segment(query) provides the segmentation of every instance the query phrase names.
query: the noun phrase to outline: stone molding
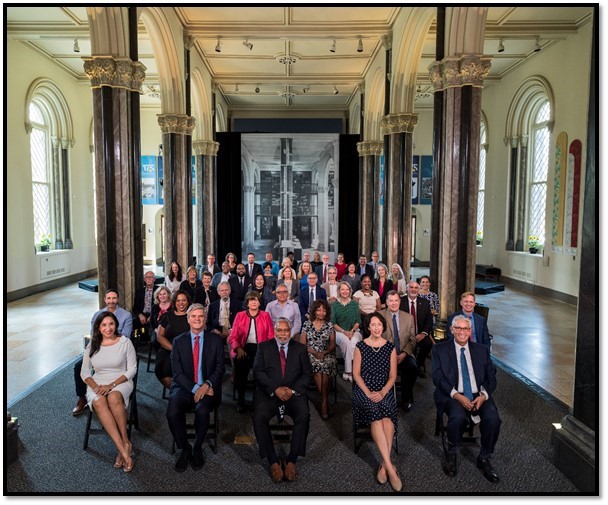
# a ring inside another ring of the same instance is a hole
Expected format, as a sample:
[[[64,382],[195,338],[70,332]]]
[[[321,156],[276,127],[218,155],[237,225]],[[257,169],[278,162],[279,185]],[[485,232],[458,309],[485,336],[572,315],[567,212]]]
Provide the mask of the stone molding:
[[[184,114],[157,114],[158,122],[161,128],[161,133],[165,134],[168,133],[173,133],[187,135],[192,135],[195,125],[195,118]]]
[[[413,132],[418,120],[418,115],[411,113],[401,113],[397,114],[390,114],[381,118],[381,124],[382,134],[386,135],[394,133],[411,133]]]
[[[372,155],[382,155],[383,149],[383,142],[379,141],[365,141],[361,142],[356,143],[358,152],[360,157]]]
[[[477,55],[464,55],[460,57],[447,57],[440,61],[433,62],[429,67],[429,76],[435,92],[450,88],[468,86],[478,87],[482,88],[484,79],[490,70],[491,62],[491,58]]]
[[[207,155],[216,156],[219,149],[219,143],[214,141],[208,140],[210,141],[193,141],[193,151],[195,155]]]
[[[145,73],[146,67],[139,61],[134,62],[128,58],[116,58],[109,56],[94,56],[90,58],[83,58],[84,62],[84,70],[91,83],[91,88],[98,88],[105,86],[116,88],[121,88],[137,92],[142,93],[142,84],[145,78]]]

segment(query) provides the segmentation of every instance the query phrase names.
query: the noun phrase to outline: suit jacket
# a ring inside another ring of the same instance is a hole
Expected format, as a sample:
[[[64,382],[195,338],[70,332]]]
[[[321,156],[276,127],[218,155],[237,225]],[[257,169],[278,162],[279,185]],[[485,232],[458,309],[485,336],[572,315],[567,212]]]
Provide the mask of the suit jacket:
[[[248,337],[251,321],[247,311],[241,311],[236,315],[228,340],[230,348],[230,354],[232,358],[236,358],[236,349],[239,347],[244,347]],[[256,337],[258,344],[267,340],[274,339],[274,333],[273,322],[270,316],[267,312],[260,310],[254,321],[256,332]]]
[[[416,316],[418,333],[425,333],[430,336],[433,328],[433,318],[430,307],[429,301],[418,296],[416,299]],[[400,310],[410,313],[410,301],[407,295],[401,298]]]
[[[486,318],[476,313],[473,313],[473,317],[475,329],[476,342],[485,345],[490,351],[490,337]],[[454,336],[451,330],[452,322],[455,316],[460,315],[465,315],[463,311],[460,310],[448,316],[447,325],[448,340],[453,340]]]
[[[213,275],[211,285],[217,289],[218,286],[222,279],[222,273],[221,271]],[[229,272],[228,276],[229,275],[228,279],[229,279],[234,276]]]
[[[458,389],[458,369],[457,356],[454,342],[451,340],[437,344],[433,347],[432,358],[432,373],[433,383],[436,388],[434,394],[435,401],[438,407],[443,405],[446,401],[451,399],[450,394],[453,389]],[[491,398],[496,388],[496,371],[490,356],[489,349],[481,344],[469,342],[469,350],[475,378],[478,388],[483,387]]]
[[[221,272],[221,268],[216,264],[218,263],[214,263],[214,264],[210,271],[208,264],[203,265],[202,268],[201,273],[205,271],[208,271],[213,275],[217,274],[215,273]]]
[[[373,281],[374,277],[374,268],[370,264],[366,263],[365,267],[365,271],[363,274],[361,271],[361,266],[358,262],[355,271],[360,277],[366,274],[370,276]]]
[[[323,283],[324,283],[323,274],[323,265],[322,263],[313,269],[317,275],[319,285]],[[332,265],[328,263],[327,268],[331,267]],[[329,272],[328,274],[327,281],[329,281]]]
[[[243,286],[240,285],[239,276],[235,275],[229,279],[229,283],[231,287],[231,297],[238,299],[242,303],[250,285],[251,281],[249,280],[247,275],[244,276]]]
[[[282,377],[278,345],[273,337],[272,339],[259,344],[254,362],[253,369],[257,392],[261,392],[268,398],[272,397],[276,389],[281,386],[289,387],[301,395],[307,396],[307,388],[312,379],[312,368],[306,345],[291,339],[288,344],[285,378]]]
[[[250,283],[255,276],[255,275],[259,274],[263,274],[262,266],[254,262],[253,266],[253,270],[252,274],[250,274],[249,269],[249,263],[245,263],[246,275],[246,277],[249,277],[250,281]]]
[[[145,295],[146,287],[144,286],[139,288],[135,291],[134,298],[133,308],[132,313],[135,318],[140,314],[144,313],[143,311],[145,303]],[[153,292],[156,290],[157,286],[156,283],[153,288]],[[154,298],[152,298],[152,305],[154,305]]]
[[[417,343],[415,337],[413,316],[399,309],[398,317],[400,351],[412,356],[414,356],[415,347]],[[394,335],[392,318],[392,314],[389,309],[385,309],[380,312],[385,317],[387,324],[387,329],[383,334],[383,338],[394,344],[395,339]]]
[[[386,296],[388,292],[393,289],[393,284],[392,280],[388,279],[385,281],[384,288],[382,294],[380,294],[379,287],[380,284],[379,279],[372,279],[372,289],[378,293],[380,297],[381,304],[384,305],[386,304]]]
[[[221,326],[219,321],[220,313],[220,308],[221,298],[209,304],[207,315],[207,330],[211,331],[213,330],[217,330],[221,332]],[[231,327],[237,313],[243,310],[241,301],[231,297],[229,301],[229,320]]]
[[[209,289],[209,304],[210,304],[219,299],[219,296],[216,289],[212,286],[210,286]],[[206,294],[204,288],[201,292],[201,296],[203,305],[205,305],[206,298]]]
[[[190,330],[176,337],[172,343],[171,359],[173,378],[170,390],[171,395],[178,394],[187,394],[192,395],[192,390],[195,385],[193,378],[194,370],[192,344]],[[205,330],[203,340],[203,381],[209,381],[213,387],[216,404],[221,403],[222,393],[222,379],[224,375],[224,349],[223,340],[217,335]]]
[[[300,294],[298,298],[298,305],[300,310],[301,318],[303,323],[307,320],[306,315],[309,309],[309,302],[310,288],[300,290]],[[326,291],[322,288],[316,284],[315,289],[315,300],[321,300],[319,299],[327,300],[327,296]]]

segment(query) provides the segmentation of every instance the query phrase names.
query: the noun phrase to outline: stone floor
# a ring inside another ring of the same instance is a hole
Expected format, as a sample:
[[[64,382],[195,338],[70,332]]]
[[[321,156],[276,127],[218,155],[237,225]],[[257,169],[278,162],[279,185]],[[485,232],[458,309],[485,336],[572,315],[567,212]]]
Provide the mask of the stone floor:
[[[556,300],[534,296],[507,287],[504,292],[477,296],[477,301],[490,306],[488,324],[490,332],[494,337],[492,352],[497,359],[515,370],[570,407],[573,403],[573,391],[576,325],[576,307]],[[5,364],[7,381],[6,388],[6,400],[9,405],[21,396],[36,383],[80,354],[83,348],[83,335],[89,333],[91,315],[98,309],[98,293],[82,290],[75,284],[35,295],[7,304],[7,335]],[[423,271],[411,271],[414,277],[421,275]],[[72,391],[65,394],[76,394]]]

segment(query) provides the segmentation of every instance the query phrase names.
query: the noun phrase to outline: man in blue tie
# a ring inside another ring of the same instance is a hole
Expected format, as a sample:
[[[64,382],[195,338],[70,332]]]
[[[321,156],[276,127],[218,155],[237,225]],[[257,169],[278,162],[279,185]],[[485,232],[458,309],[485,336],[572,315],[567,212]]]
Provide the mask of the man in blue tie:
[[[461,310],[454,313],[449,316],[447,321],[448,335],[448,339],[453,339],[454,335],[451,331],[451,324],[453,319],[458,315],[466,316],[470,320],[472,327],[470,337],[470,341],[486,345],[490,351],[491,349],[491,342],[486,318],[474,312],[476,301],[474,292],[465,292],[461,295],[460,300]]]
[[[471,327],[471,320],[463,315],[457,315],[453,318],[451,330],[455,338],[438,344],[433,348],[432,365],[432,375],[435,388],[434,397],[438,412],[443,417],[444,412],[448,416],[447,433],[447,450],[442,466],[445,473],[452,478],[457,472],[457,454],[461,439],[469,422],[480,422],[481,450],[477,459],[477,465],[487,479],[496,484],[499,480],[498,474],[489,462],[499,435],[501,420],[492,396],[496,387],[496,371],[490,357],[489,349],[485,345],[470,341]]]

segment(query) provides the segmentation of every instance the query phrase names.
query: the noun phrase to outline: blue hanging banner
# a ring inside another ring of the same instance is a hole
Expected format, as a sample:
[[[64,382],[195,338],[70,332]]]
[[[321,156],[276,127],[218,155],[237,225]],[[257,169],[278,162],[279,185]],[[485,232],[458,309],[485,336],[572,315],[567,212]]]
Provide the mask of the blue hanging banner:
[[[419,178],[419,174],[420,156],[416,155],[414,157],[413,155],[412,174],[411,201],[411,205],[417,205],[419,201],[418,194]]]
[[[163,185],[163,159],[160,155],[157,159],[157,186],[158,204],[163,205],[164,203],[163,190],[164,192]]]
[[[156,177],[157,173],[156,160],[156,156],[141,156],[141,177],[142,199],[142,204],[147,205],[152,204],[156,204],[157,200],[157,186]]]
[[[433,163],[433,159],[431,155],[421,155],[420,186],[420,205],[432,205],[432,181]]]

